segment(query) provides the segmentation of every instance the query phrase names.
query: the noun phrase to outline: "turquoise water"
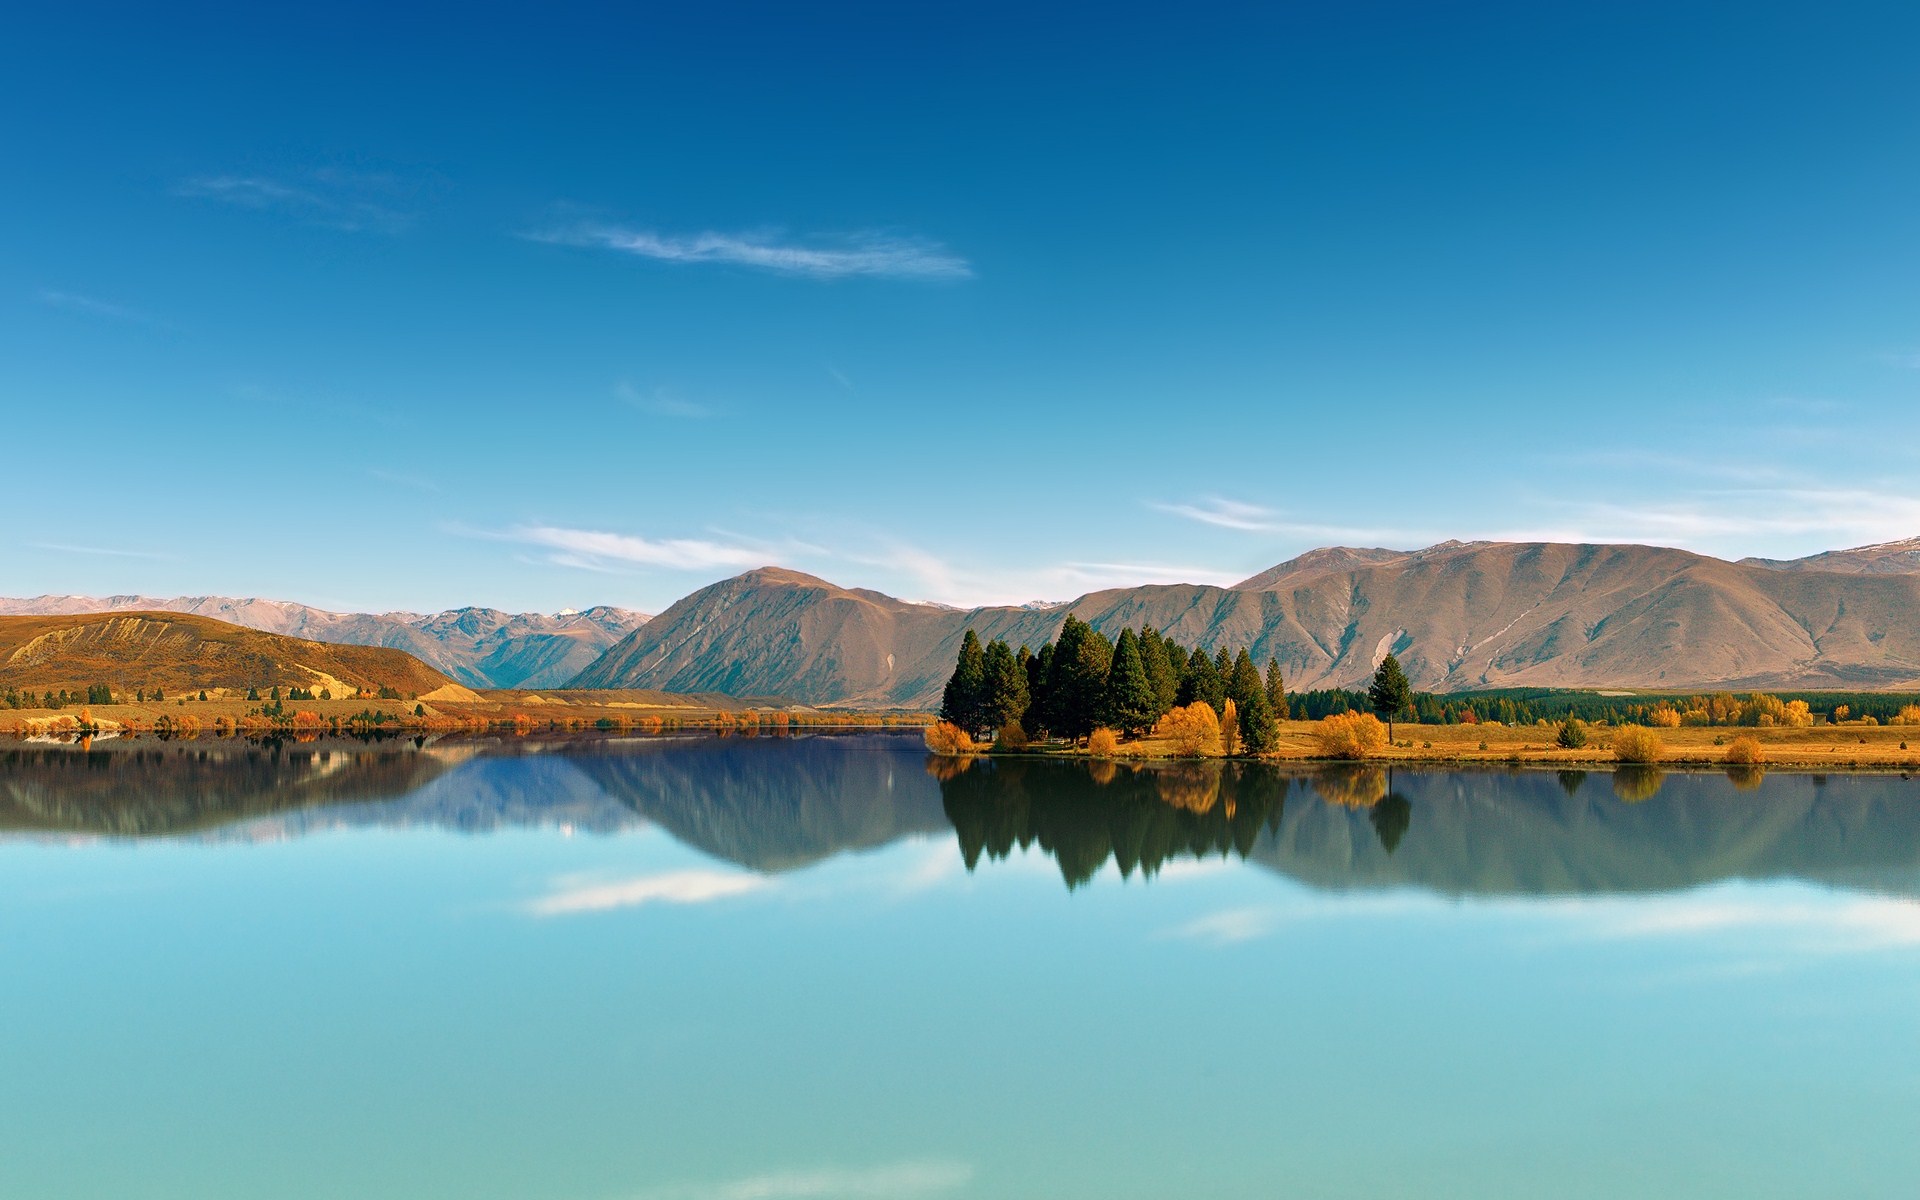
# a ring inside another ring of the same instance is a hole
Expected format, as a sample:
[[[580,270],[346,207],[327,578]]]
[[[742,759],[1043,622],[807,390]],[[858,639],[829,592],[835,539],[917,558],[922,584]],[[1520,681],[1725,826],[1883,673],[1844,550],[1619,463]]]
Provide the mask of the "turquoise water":
[[[243,747],[216,742],[0,750],[0,1189],[6,1197],[544,1197],[763,1200],[792,1197],[1329,1197],[1910,1196],[1920,1171],[1920,783],[1887,776],[1669,774],[1659,779],[1516,773],[1113,772],[1048,762],[983,764],[941,780],[911,737],[845,737]]]

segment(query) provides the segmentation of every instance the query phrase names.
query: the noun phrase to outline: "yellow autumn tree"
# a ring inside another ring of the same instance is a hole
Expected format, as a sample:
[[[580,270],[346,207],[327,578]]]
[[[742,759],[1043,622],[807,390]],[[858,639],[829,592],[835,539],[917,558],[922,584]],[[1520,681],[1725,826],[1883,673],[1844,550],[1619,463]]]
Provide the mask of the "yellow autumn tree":
[[[941,721],[927,727],[924,736],[926,747],[935,754],[947,756],[969,754],[975,752],[977,748],[970,735],[953,723]]]
[[[1664,742],[1650,730],[1639,726],[1625,726],[1618,730],[1613,737],[1612,746],[1616,759],[1624,763],[1645,764],[1658,762],[1664,754]]]
[[[1371,713],[1345,712],[1322,718],[1316,731],[1319,749],[1324,758],[1363,759],[1383,749],[1387,741],[1387,728]]]
[[[1216,757],[1222,753],[1219,719],[1210,705],[1203,701],[1196,701],[1192,704],[1172,709],[1155,724],[1154,735],[1168,742],[1170,751],[1175,758]]]

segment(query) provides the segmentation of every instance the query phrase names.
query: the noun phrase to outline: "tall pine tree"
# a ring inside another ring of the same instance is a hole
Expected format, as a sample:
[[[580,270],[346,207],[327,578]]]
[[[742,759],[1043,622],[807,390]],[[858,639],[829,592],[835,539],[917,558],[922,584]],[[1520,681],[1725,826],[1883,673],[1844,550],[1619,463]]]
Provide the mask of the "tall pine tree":
[[[1005,642],[997,639],[988,645],[984,655],[982,721],[987,730],[997,731],[1012,722],[1020,721],[1028,706],[1027,678],[1024,667]]]
[[[1029,737],[1044,738],[1052,727],[1050,702],[1047,690],[1047,679],[1055,649],[1050,641],[1027,660],[1028,708],[1022,722]]]
[[[1125,735],[1137,736],[1151,726],[1157,717],[1157,698],[1149,680],[1139,649],[1139,642],[1130,628],[1123,628],[1115,645],[1104,688],[1101,717],[1105,724]]]
[[[1289,716],[1289,707],[1286,695],[1282,673],[1276,658],[1270,658],[1265,677],[1265,689],[1269,706],[1276,720],[1286,720]]]
[[[1247,650],[1242,649],[1234,661],[1227,688],[1229,698],[1234,702],[1242,743],[1247,752],[1263,753],[1273,748],[1277,736],[1277,725],[1266,697],[1264,684]]]
[[[1112,651],[1110,643],[1089,625],[1069,615],[1064,623],[1049,666],[1046,688],[1048,705],[1048,727],[1051,732],[1077,741],[1088,736],[1097,725]]]
[[[1394,719],[1412,708],[1413,696],[1412,689],[1395,655],[1388,652],[1378,667],[1368,691],[1368,701],[1376,713],[1388,722],[1390,740],[1392,740]]]
[[[1155,698],[1155,719],[1169,711],[1175,702],[1179,682],[1173,668],[1166,641],[1150,626],[1143,626],[1139,639],[1140,656]]]
[[[939,715],[942,719],[971,732],[982,732],[986,681],[984,652],[974,629],[968,628],[957,658],[956,666],[945,687]]]
[[[1204,702],[1213,708],[1218,716],[1223,710],[1226,696],[1225,682],[1215,664],[1216,660],[1208,656],[1203,649],[1196,648],[1193,653],[1177,700],[1182,706],[1196,702]]]

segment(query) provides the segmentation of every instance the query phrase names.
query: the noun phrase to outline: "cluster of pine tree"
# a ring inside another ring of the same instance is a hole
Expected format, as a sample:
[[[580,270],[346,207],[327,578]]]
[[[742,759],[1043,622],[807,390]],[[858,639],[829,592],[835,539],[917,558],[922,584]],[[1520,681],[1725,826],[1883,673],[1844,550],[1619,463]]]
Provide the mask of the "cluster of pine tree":
[[[1244,647],[1234,656],[1223,646],[1210,656],[1204,648],[1188,650],[1146,625],[1138,632],[1124,627],[1115,641],[1070,615],[1057,638],[1035,652],[996,640],[984,646],[969,628],[943,695],[940,717],[980,737],[1016,727],[1026,737],[1083,740],[1097,728],[1110,728],[1125,737],[1140,737],[1173,708],[1203,701],[1223,717],[1230,699],[1236,712],[1241,744],[1255,754],[1271,748],[1288,707],[1280,667],[1270,659],[1264,679]]]
[[[83,703],[90,705],[106,705],[114,703],[111,688],[107,685],[89,685],[83,694],[62,689],[57,692],[49,690],[37,698],[29,691],[23,692],[10,689],[0,699],[7,707],[15,709],[39,707],[50,709],[59,709]]]

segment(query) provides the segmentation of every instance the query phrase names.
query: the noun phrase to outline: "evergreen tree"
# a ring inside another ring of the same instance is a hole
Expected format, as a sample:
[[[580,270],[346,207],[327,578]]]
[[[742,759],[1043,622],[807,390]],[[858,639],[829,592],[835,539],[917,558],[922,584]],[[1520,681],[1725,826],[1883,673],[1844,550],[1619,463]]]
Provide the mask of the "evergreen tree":
[[[1163,645],[1167,655],[1173,687],[1173,703],[1178,705],[1181,688],[1188,673],[1189,653],[1177,643],[1163,637]]]
[[[1213,664],[1215,672],[1224,684],[1231,676],[1233,661],[1226,648],[1223,644],[1217,651]]]
[[[1204,650],[1196,648],[1192,655],[1178,697],[1178,703],[1182,706],[1196,702],[1208,703],[1218,715],[1223,711],[1226,694],[1225,682],[1215,665],[1215,659],[1209,657]]]
[[[1275,719],[1280,720],[1288,719],[1289,709],[1281,669],[1276,658],[1270,658],[1265,679],[1265,690],[1269,706]]]
[[[245,698],[249,701],[256,702],[260,700],[260,696],[256,685],[250,685]]]
[[[939,715],[942,719],[971,732],[980,732],[985,694],[985,663],[984,652],[974,629],[968,628],[957,658],[956,666],[945,687]]]
[[[1151,626],[1143,626],[1139,639],[1140,657],[1155,699],[1155,720],[1171,709],[1177,696],[1178,678],[1172,667],[1167,643]]]
[[[1278,733],[1277,723],[1266,697],[1265,687],[1248,651],[1243,648],[1234,661],[1227,687],[1228,697],[1234,702],[1243,746],[1250,753],[1263,753],[1273,748]]]
[[[987,646],[984,656],[983,700],[981,716],[985,729],[997,731],[1009,723],[1021,720],[1028,706],[1027,676],[1024,666],[1004,641],[996,639]]]
[[[1049,705],[1048,726],[1052,732],[1077,741],[1091,733],[1098,721],[1112,649],[1106,638],[1075,617],[1067,616],[1049,664],[1046,690]]]
[[[1143,663],[1138,640],[1130,628],[1123,628],[1113,651],[1102,697],[1101,718],[1105,724],[1124,734],[1137,736],[1151,726],[1158,715],[1158,700]]]
[[[1395,655],[1388,653],[1378,667],[1368,691],[1368,700],[1375,713],[1387,721],[1389,729],[1389,741],[1393,739],[1393,723],[1396,717],[1407,711],[1412,706],[1413,694],[1410,685]]]
[[[1044,738],[1051,727],[1047,683],[1048,674],[1055,651],[1053,644],[1049,641],[1027,660],[1028,708],[1022,720],[1030,737]]]

